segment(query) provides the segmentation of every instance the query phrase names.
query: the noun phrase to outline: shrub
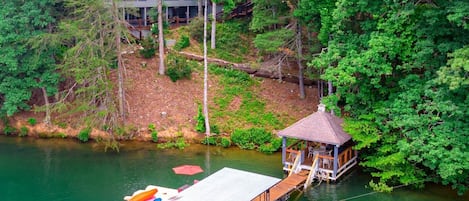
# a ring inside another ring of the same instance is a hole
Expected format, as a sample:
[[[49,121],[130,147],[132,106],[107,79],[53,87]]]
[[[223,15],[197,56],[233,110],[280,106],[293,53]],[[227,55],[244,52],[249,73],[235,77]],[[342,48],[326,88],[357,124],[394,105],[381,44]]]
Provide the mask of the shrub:
[[[4,127],[3,132],[5,135],[10,135],[15,134],[17,133],[17,129],[9,125],[8,125]]]
[[[272,134],[264,129],[260,128],[251,128],[249,129],[237,129],[232,133],[231,138],[232,142],[240,147],[240,148],[245,149],[255,149],[255,148],[270,142],[272,139]]]
[[[181,40],[178,40],[174,47],[175,50],[179,51],[185,48],[190,46],[190,41],[188,36],[184,35],[182,35],[180,39]]]
[[[221,140],[221,142],[220,143],[222,147],[226,148],[231,146],[231,142],[230,138],[226,137],[222,137]]]
[[[28,121],[28,123],[32,126],[36,125],[37,121],[35,118],[30,118],[26,121]]]
[[[115,132],[121,140],[122,139],[131,139],[135,133],[136,134],[138,132],[138,128],[135,125],[130,124],[123,126],[119,126],[115,128]],[[110,127],[105,125],[103,128],[104,131],[107,131],[111,129]]]
[[[205,132],[205,118],[202,111],[202,107],[200,104],[198,107],[198,112],[196,118],[196,125],[195,129],[196,131],[201,133]]]
[[[148,130],[150,131],[152,140],[154,142],[158,142],[158,133],[154,124],[152,122],[150,125],[149,123]]]
[[[158,132],[156,131],[152,131],[151,133],[151,137],[153,142],[158,142]]]
[[[206,137],[202,140],[202,144],[209,145],[217,145],[217,137],[213,136],[209,136],[211,137]]]
[[[155,45],[156,47],[154,40],[151,36],[147,36],[142,42],[142,47],[144,48],[139,51],[141,55],[145,58],[151,58],[155,56],[155,51],[156,53]]]
[[[186,59],[180,56],[172,54],[169,54],[166,61],[167,62],[167,66],[166,75],[169,76],[172,81],[175,82],[180,79],[186,78],[189,79],[191,78],[192,69],[188,63]]]
[[[210,126],[210,132],[216,134],[220,134],[220,130],[219,130],[218,126],[212,123]]]
[[[193,19],[188,26],[189,33],[190,37],[199,42],[202,42],[203,40],[204,30],[203,32],[204,26],[204,19],[200,17],[197,17]],[[211,25],[209,23],[207,26],[208,31],[209,30],[210,30]],[[207,32],[207,38],[210,38],[210,32]]]
[[[26,126],[22,126],[20,129],[19,136],[22,137],[27,136],[29,132],[28,128]]]
[[[270,154],[276,151],[280,148],[282,143],[282,139],[280,138],[275,138],[272,142],[268,144],[264,144],[260,145],[259,150],[261,152],[265,153]]]
[[[247,130],[240,129],[236,129],[231,135],[231,138],[232,142],[238,146],[243,149],[253,149],[255,148],[255,144],[252,142],[250,134]]]
[[[64,129],[67,128],[67,124],[64,122],[59,122],[55,124],[57,125],[57,126]]]
[[[203,114],[202,110],[202,106],[199,105],[198,108],[198,112],[196,118],[196,127],[195,129],[197,132],[204,133],[206,132],[205,121],[205,117]],[[220,134],[220,131],[217,125],[213,124],[211,124],[210,127],[210,132],[216,134]]]
[[[163,149],[172,148],[183,149],[189,145],[185,142],[185,141],[183,137],[179,137],[165,143],[161,143],[157,145],[157,148]]]
[[[78,135],[78,139],[83,142],[87,142],[89,140],[89,136],[91,132],[91,128],[87,127],[87,128],[81,130]]]
[[[251,41],[250,37],[245,33],[249,33],[249,24],[245,22],[241,21],[232,20],[224,23],[217,23],[217,47],[215,50],[217,58],[218,58],[234,62],[242,62],[248,53],[250,48]],[[240,38],[240,35],[245,36]]]

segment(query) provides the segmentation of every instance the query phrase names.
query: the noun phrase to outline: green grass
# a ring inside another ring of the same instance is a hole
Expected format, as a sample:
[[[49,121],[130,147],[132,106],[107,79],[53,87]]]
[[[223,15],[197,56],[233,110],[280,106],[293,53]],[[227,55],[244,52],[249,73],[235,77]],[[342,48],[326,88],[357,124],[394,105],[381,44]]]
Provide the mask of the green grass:
[[[230,133],[239,128],[250,128],[254,127],[263,128],[269,131],[282,128],[284,127],[285,121],[277,114],[267,111],[266,110],[264,101],[255,94],[255,87],[258,86],[258,82],[250,77],[247,73],[239,71],[214,66],[210,66],[210,72],[218,77],[220,89],[214,98],[215,106],[211,110],[211,118],[220,128],[224,132]],[[229,107],[235,98],[239,98],[241,101],[239,108],[234,109]]]

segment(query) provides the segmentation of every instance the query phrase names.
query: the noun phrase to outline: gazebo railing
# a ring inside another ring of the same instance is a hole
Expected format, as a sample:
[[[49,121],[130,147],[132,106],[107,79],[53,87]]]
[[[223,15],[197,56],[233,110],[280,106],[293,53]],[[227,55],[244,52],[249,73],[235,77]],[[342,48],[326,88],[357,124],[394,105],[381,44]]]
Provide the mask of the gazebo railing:
[[[320,155],[318,156],[320,165],[319,172],[320,172],[319,177],[323,177],[323,179],[330,179],[334,180],[338,178],[357,163],[357,159],[356,161],[357,156],[356,151],[351,148],[353,147],[348,147],[348,148],[341,152],[338,156],[338,169],[335,177],[333,177],[333,160],[334,160],[333,156],[325,155]],[[330,161],[330,163],[324,163],[324,159]],[[329,165],[324,165],[327,164]]]

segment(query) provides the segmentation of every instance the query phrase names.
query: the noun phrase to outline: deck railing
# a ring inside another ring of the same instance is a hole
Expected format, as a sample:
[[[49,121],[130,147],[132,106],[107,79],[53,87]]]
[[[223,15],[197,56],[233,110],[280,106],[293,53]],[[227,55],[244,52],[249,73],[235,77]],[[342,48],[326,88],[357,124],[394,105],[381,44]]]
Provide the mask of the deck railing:
[[[341,152],[338,156],[339,161],[339,165],[338,167],[340,168],[345,164],[350,161],[350,160],[356,156],[355,151],[351,148],[353,147],[348,147],[347,149]]]
[[[357,163],[356,159],[357,157],[356,151],[351,148],[353,147],[348,147],[348,148],[341,152],[338,156],[338,167],[337,172],[335,178],[333,175],[333,156],[323,155],[319,155],[319,162],[322,163],[324,159],[326,159],[330,161],[330,165],[325,166],[323,162],[323,165],[318,172],[322,173],[319,175],[325,179],[330,179],[334,180],[338,178]]]
[[[129,25],[131,25],[134,29],[141,30],[150,30],[150,28],[153,23],[151,20],[147,19],[146,20],[146,25],[144,19],[128,19],[127,21]]]
[[[286,152],[287,157],[286,161],[292,163],[294,162],[295,157],[301,155],[302,145],[303,142],[301,141],[299,141],[287,147]]]

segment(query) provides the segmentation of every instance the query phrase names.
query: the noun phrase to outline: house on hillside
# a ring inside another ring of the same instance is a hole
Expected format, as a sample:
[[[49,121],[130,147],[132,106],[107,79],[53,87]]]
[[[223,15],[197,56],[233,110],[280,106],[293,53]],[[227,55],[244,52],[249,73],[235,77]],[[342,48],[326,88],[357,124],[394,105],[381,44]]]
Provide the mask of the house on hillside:
[[[151,18],[151,13],[156,13],[157,6],[158,0],[124,0],[119,3],[119,8],[121,8],[125,19],[129,24],[129,29],[132,31],[133,35],[139,38],[148,34],[153,23],[157,23]],[[198,0],[163,0],[164,10],[165,15],[164,19],[171,24],[188,23],[192,19],[198,15]],[[211,4],[209,4],[207,8],[208,15],[211,14]],[[222,11],[222,6],[217,6],[217,13]]]

